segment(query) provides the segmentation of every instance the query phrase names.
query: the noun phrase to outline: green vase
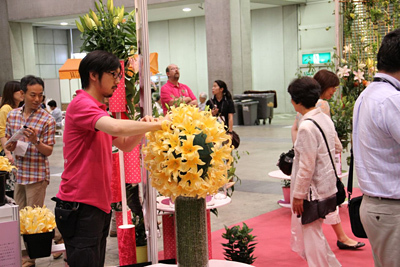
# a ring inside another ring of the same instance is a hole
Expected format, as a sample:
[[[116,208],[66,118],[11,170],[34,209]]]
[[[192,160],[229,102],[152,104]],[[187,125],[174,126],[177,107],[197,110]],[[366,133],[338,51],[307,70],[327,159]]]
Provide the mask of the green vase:
[[[206,215],[206,202],[204,198],[181,197],[181,196],[176,198],[175,203],[175,225],[177,253],[177,262],[179,267],[204,267],[208,266],[208,251]]]

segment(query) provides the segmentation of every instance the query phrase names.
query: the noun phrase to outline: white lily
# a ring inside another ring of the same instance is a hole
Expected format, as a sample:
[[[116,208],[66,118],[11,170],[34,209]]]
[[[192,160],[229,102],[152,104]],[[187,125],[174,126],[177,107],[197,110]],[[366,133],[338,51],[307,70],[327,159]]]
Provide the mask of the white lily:
[[[353,73],[355,76],[354,75],[354,80],[359,80],[357,81],[361,83],[362,80],[364,80],[364,72],[359,69],[358,69],[357,73],[356,71],[353,71]]]
[[[341,78],[345,76],[349,76],[350,70],[346,64],[343,68],[341,67],[339,67],[339,69],[337,73],[338,77]]]

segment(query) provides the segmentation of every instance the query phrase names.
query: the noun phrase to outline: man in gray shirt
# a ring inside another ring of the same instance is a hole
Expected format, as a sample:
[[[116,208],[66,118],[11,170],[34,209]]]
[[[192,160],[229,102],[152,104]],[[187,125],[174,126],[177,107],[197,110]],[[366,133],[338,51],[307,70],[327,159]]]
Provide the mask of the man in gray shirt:
[[[61,110],[59,109],[61,108],[57,108],[57,104],[56,101],[52,100],[47,103],[51,110],[51,114],[54,118],[56,122],[56,127],[58,128],[62,128],[62,119],[63,119]]]

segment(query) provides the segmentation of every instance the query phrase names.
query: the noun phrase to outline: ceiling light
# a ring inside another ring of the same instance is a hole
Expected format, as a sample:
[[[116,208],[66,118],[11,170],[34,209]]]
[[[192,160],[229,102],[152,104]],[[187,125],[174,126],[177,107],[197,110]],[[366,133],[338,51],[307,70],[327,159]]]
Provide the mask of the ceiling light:
[[[60,25],[64,26],[68,25],[68,22],[61,22]]]
[[[182,9],[184,12],[190,12],[191,10],[192,9],[187,7]]]

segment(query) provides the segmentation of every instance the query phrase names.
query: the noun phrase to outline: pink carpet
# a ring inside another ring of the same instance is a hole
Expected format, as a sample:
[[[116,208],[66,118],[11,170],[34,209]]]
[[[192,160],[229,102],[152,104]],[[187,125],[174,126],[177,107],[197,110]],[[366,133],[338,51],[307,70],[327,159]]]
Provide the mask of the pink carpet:
[[[273,266],[286,267],[306,267],[308,263],[290,249],[290,208],[281,208],[245,221],[248,226],[253,229],[253,235],[255,235],[258,243],[254,253],[257,258],[253,265],[259,267]],[[369,267],[373,267],[374,265],[371,249],[368,239],[363,239],[357,238],[352,234],[349,219],[347,205],[343,205],[340,209],[340,214],[344,230],[348,236],[354,239],[366,243],[365,247],[357,250],[340,250],[336,245],[336,236],[330,225],[323,225],[323,230],[325,235],[332,250],[343,267],[349,266],[352,267],[356,266]],[[225,243],[225,239],[220,236],[226,231],[222,229],[212,233],[213,255],[213,259],[224,259],[223,250],[221,243]],[[362,195],[357,188],[352,196]],[[164,259],[162,251],[159,255],[160,259]]]
[[[306,267],[308,263],[290,249],[290,219],[291,213],[289,208],[281,208],[245,221],[248,226],[253,229],[253,235],[255,235],[258,243],[254,253],[257,258],[253,265],[259,267],[273,266],[286,267]],[[371,247],[367,239],[355,238],[351,231],[348,212],[347,205],[343,205],[340,209],[340,214],[343,228],[349,237],[365,243],[365,247],[355,251],[341,250],[336,246],[336,236],[331,226],[323,224],[323,230],[325,235],[332,250],[343,267],[349,266],[354,267],[354,266],[373,267],[374,265]],[[222,229],[212,233],[213,253],[213,258],[218,259],[224,259],[222,244],[226,241],[220,236],[226,231]],[[360,190],[355,190],[353,196],[361,195]]]

